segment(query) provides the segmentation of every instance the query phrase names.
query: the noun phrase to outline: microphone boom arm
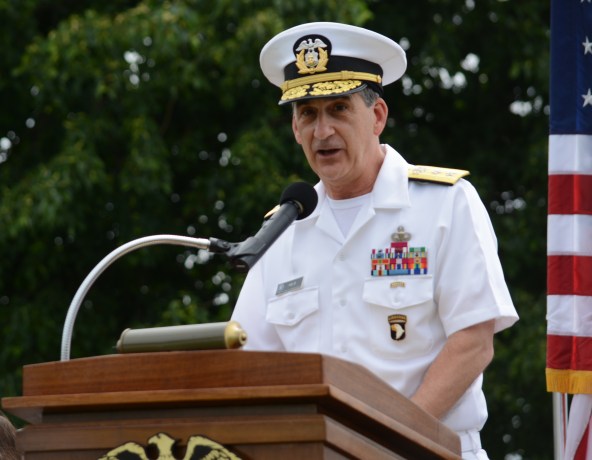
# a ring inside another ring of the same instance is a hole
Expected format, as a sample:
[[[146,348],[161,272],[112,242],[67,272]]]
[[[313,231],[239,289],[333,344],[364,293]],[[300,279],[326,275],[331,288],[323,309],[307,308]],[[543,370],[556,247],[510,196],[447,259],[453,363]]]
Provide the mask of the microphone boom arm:
[[[212,252],[226,252],[231,246],[231,244],[214,238],[209,239],[187,237],[175,235],[154,235],[136,239],[129,242],[114,250],[102,259],[87,276],[78,289],[69,307],[64,326],[61,345],[61,361],[66,361],[70,359],[71,340],[73,331],[74,323],[79,309],[86,295],[93,284],[96,280],[111,264],[124,255],[137,249],[148,246],[160,244],[164,244],[185,246],[208,250],[213,244]]]
[[[148,236],[133,240],[115,249],[101,260],[87,276],[78,289],[69,307],[64,325],[62,336],[60,361],[66,361],[70,360],[71,345],[74,323],[81,305],[88,292],[96,280],[110,265],[123,256],[135,250],[149,246],[163,244],[184,246],[207,250],[212,253],[225,253],[233,265],[238,269],[250,269],[260,256],[258,252],[263,250],[264,245],[257,239],[250,237],[242,243],[231,243],[221,239],[213,238],[205,239],[163,234]]]
[[[318,198],[315,190],[311,185],[301,182],[292,184],[285,189],[280,200],[280,206],[264,222],[257,234],[240,243],[230,243],[226,241],[214,238],[207,239],[187,237],[175,235],[156,235],[139,238],[131,241],[114,250],[101,260],[87,276],[78,289],[68,309],[62,336],[61,351],[61,361],[66,361],[70,359],[71,342],[74,323],[82,302],[92,285],[105,269],[122,256],[136,249],[148,246],[160,244],[179,245],[208,250],[213,253],[223,253],[228,257],[235,268],[245,271],[250,270],[266,251],[291,224],[295,220],[308,216],[316,207]]]

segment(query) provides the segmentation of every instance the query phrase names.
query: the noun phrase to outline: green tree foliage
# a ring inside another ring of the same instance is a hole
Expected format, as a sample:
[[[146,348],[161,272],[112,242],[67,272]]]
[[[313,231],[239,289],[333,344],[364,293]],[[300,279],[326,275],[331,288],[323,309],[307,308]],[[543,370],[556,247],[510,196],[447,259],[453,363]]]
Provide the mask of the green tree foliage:
[[[391,117],[384,138],[412,162],[471,169],[471,178],[491,212],[509,285],[522,318],[520,324],[496,337],[496,359],[486,374],[485,386],[491,416],[482,437],[492,458],[549,458],[551,449],[550,400],[544,387],[546,166],[548,83],[548,4],[534,0],[511,1],[429,0],[402,3],[383,0],[142,0],[98,1],[0,0],[0,40],[5,44],[0,59],[0,279],[0,396],[18,395],[20,391],[20,369],[26,364],[59,359],[61,331],[68,306],[82,280],[103,257],[124,243],[143,236],[163,233],[241,241],[258,229],[265,212],[274,205],[284,186],[295,180],[315,181],[291,135],[289,109],[277,107],[279,91],[265,80],[258,66],[258,52],[269,38],[284,28],[312,20],[328,20],[366,26],[396,39],[407,49],[409,66],[406,76],[385,91]],[[243,280],[221,257],[175,245],[140,249],[115,262],[93,285],[77,318],[72,344],[72,357],[109,353],[124,328],[227,320]]]

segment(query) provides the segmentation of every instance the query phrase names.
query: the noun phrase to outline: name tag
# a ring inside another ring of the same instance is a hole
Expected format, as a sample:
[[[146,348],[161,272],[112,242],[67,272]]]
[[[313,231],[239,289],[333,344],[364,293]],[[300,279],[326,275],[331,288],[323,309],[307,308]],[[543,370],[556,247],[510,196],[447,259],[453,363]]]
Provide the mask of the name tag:
[[[285,293],[288,292],[297,290],[301,288],[302,287],[303,277],[301,277],[296,279],[281,283],[277,286],[276,291],[276,295],[280,295]]]

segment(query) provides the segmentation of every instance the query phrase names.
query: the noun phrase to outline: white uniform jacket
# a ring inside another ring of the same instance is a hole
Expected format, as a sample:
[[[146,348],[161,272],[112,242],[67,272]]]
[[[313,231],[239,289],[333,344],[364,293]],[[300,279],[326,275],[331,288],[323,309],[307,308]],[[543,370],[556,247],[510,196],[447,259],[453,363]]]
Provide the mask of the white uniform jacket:
[[[249,272],[232,316],[248,333],[247,349],[323,353],[361,364],[389,383],[405,396],[410,397],[418,388],[427,369],[442,348],[447,337],[457,331],[487,320],[496,319],[496,332],[508,327],[518,319],[505,283],[497,251],[497,242],[487,213],[474,188],[463,179],[452,186],[412,181],[408,180],[408,164],[393,148],[385,146],[387,153],[367,206],[361,209],[347,237],[343,237],[327,201],[323,183],[315,185],[320,199],[315,210],[309,217],[293,223]],[[372,258],[390,250],[393,235],[400,226],[409,234],[408,249],[425,249],[416,253],[419,274],[372,276]],[[480,430],[488,417],[480,376],[442,421],[455,431]]]

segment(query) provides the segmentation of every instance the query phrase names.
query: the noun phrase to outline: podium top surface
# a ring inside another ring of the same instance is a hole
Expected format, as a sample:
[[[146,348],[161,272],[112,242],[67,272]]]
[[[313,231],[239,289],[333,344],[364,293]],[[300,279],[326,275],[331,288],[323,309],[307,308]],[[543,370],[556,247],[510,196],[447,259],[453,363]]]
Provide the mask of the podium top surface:
[[[179,351],[109,355],[30,365],[23,368],[23,396],[31,396],[88,393],[100,393],[118,391],[154,391],[187,389],[317,384],[345,384],[343,376],[354,371],[368,379],[382,381],[361,366],[338,359],[318,354],[265,352],[251,352],[240,350],[213,350],[209,351]]]
[[[45,414],[79,411],[121,410],[125,409],[200,406],[211,406],[227,404],[288,404],[298,402],[311,402],[320,404],[331,410],[362,413],[371,418],[391,425],[411,437],[421,436],[426,442],[433,442],[455,452],[460,451],[457,435],[418,407],[364,367],[333,357],[309,353],[254,352],[241,350],[212,350],[208,351],[180,351],[111,355],[29,365],[23,367],[23,397],[3,398],[2,405],[5,410],[31,423],[40,423]]]

